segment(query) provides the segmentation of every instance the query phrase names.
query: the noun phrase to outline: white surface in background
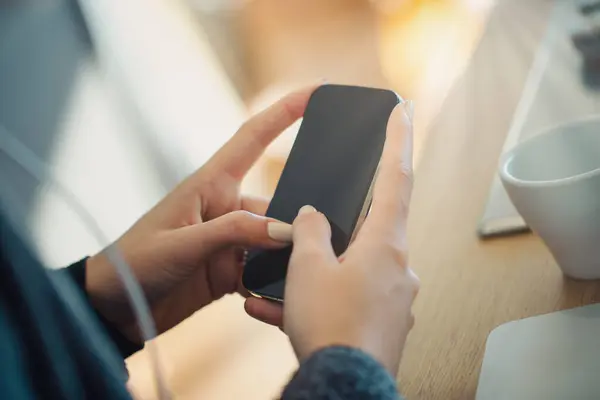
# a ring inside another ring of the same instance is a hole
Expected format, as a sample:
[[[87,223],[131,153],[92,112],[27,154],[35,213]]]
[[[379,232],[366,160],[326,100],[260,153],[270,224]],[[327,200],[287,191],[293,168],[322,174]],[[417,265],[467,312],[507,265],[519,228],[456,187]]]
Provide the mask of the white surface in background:
[[[170,168],[170,187],[202,164],[233,134],[246,117],[242,105],[201,33],[177,2],[164,0],[90,1],[81,1],[94,41],[98,47],[100,70],[92,63],[82,64],[68,109],[56,140],[50,164],[58,173],[59,178],[79,197],[109,237],[115,239],[166,193],[165,181],[158,179],[157,167],[141,143],[151,141]],[[96,243],[65,203],[50,190],[42,190],[39,195],[30,223],[43,260],[53,266],[63,265],[98,250],[107,243]]]
[[[187,0],[193,7],[199,11],[204,12],[212,12],[225,11],[236,10],[241,8],[252,0]]]
[[[221,146],[235,131],[246,117],[242,103],[225,75],[205,37],[196,25],[189,11],[179,1],[155,0],[102,1],[82,0],[82,6],[103,63],[109,74],[132,100],[155,134],[157,140],[174,158],[183,157],[181,169],[188,174],[190,166],[196,167],[201,164]]]
[[[600,369],[600,305],[593,305],[507,323],[495,329],[488,338],[476,399],[484,400],[591,400],[600,398],[600,381],[597,374]]]
[[[60,182],[64,182],[98,221],[100,226],[109,238],[116,238],[128,228],[142,213],[153,205],[163,195],[164,190],[152,174],[153,166],[136,144],[136,131],[118,106],[119,102],[111,91],[109,85],[92,63],[82,63],[74,85],[67,111],[54,144],[51,164]],[[46,187],[39,192],[29,221],[41,256],[48,265],[57,266],[64,265],[82,256],[96,252],[106,244],[97,242],[64,200],[56,194],[52,187]]]

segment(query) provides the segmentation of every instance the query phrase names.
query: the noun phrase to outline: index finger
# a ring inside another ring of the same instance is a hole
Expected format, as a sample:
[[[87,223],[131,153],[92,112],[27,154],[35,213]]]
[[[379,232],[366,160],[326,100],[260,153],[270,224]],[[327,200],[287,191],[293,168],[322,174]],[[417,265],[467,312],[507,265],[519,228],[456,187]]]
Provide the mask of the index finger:
[[[311,85],[287,95],[276,102],[261,112],[250,118],[224,146],[215,154],[209,163],[213,164],[215,168],[228,174],[235,179],[242,179],[247,172],[262,154],[266,148],[274,139],[303,115],[310,96],[319,85]]]
[[[396,106],[390,116],[387,126],[385,143],[374,188],[371,210],[365,222],[361,231],[366,231],[370,237],[374,235],[400,246],[404,240],[410,200],[412,190],[413,132],[411,117],[408,109],[412,106],[406,102]]]

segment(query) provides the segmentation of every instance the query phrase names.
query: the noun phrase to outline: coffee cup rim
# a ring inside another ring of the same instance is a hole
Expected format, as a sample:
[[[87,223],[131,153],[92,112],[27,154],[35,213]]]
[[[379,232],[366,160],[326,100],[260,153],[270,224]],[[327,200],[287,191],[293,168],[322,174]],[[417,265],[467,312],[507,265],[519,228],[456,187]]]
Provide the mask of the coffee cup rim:
[[[549,180],[529,180],[517,178],[508,171],[508,167],[514,158],[519,150],[542,138],[545,135],[550,134],[554,131],[559,131],[571,126],[581,125],[595,121],[600,122],[600,115],[594,114],[577,119],[553,125],[543,129],[537,134],[519,143],[502,156],[502,160],[500,164],[499,173],[503,180],[515,186],[540,187],[544,187],[561,186],[567,184],[572,184],[596,175],[600,174],[600,167],[568,177]]]

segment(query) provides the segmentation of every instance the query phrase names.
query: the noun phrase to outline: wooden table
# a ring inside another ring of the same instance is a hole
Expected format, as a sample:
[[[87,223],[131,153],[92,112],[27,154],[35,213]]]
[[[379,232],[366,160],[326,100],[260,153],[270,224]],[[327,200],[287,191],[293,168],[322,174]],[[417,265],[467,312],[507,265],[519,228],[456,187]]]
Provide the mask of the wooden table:
[[[513,320],[600,301],[600,283],[571,281],[564,278],[540,240],[534,234],[480,242],[475,233],[477,222],[484,208],[492,178],[496,170],[498,157],[537,45],[544,31],[550,6],[548,1],[526,2],[519,0],[501,0],[490,20],[489,25],[466,73],[450,93],[439,117],[429,133],[417,171],[409,228],[411,263],[422,280],[422,289],[415,305],[416,324],[407,343],[398,379],[403,393],[410,399],[474,399],[487,336],[498,325]]]

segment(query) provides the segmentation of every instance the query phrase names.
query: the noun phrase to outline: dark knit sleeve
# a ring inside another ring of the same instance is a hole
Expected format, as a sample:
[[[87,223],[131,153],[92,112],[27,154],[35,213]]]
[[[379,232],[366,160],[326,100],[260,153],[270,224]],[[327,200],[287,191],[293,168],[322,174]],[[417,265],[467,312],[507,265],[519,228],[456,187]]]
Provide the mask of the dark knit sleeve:
[[[300,368],[285,389],[282,396],[283,400],[352,400],[356,399],[373,400],[401,399],[394,379],[383,366],[370,356],[357,349],[339,346],[324,348],[315,353],[301,364]]]
[[[115,327],[98,312],[89,301],[85,288],[86,267],[87,257],[71,265],[65,269],[79,288],[86,294],[90,308],[95,311],[98,319],[101,322],[109,336],[113,341],[122,357],[126,358],[143,348],[144,346],[133,342],[128,339]]]

